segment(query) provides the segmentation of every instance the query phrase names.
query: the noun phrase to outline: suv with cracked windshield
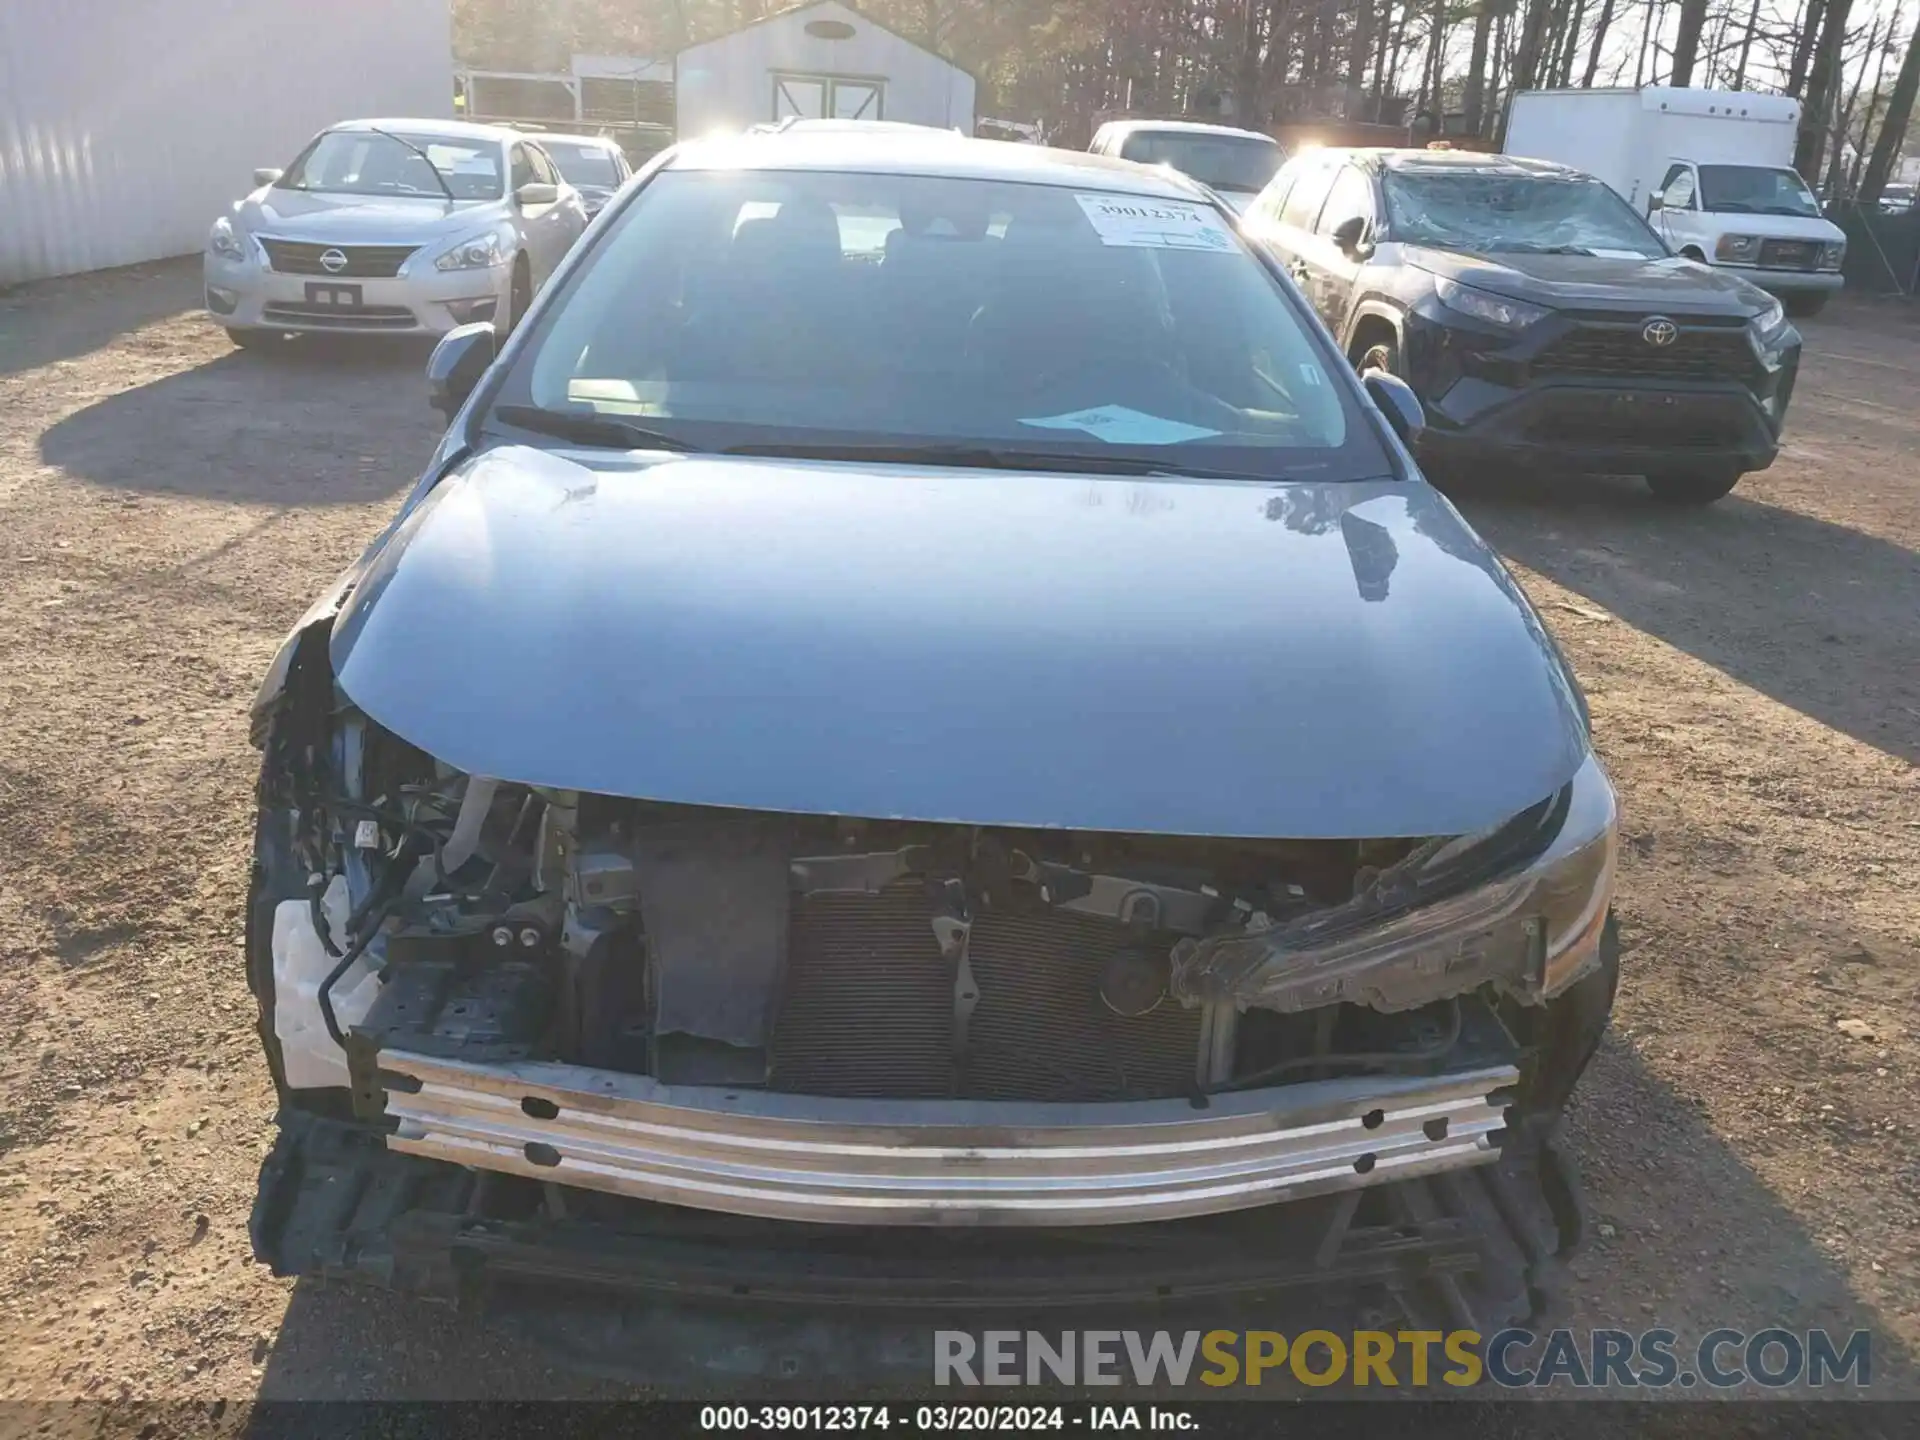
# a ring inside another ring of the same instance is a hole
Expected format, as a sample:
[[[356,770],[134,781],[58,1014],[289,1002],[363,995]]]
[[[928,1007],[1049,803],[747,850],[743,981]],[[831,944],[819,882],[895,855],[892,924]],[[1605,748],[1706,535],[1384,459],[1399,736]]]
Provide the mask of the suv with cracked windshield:
[[[1776,458],[1802,344],[1777,299],[1735,274],[1677,256],[1604,182],[1564,166],[1506,156],[1431,150],[1321,150],[1290,161],[1244,215],[1246,231],[1289,271],[1356,366],[1404,376],[1426,408],[1420,458],[1441,476],[1491,467],[1641,475],[1656,498],[1679,504],[1709,504]]]
[[[1617,980],[1615,806],[1575,683],[1540,619],[1492,553],[1414,465],[1420,408],[1392,375],[1359,376],[1215,196],[1181,175],[1104,158],[958,137],[800,130],[679,146],[625,187],[505,344],[483,323],[441,341],[428,380],[451,428],[395,519],[291,631],[255,700],[252,733],[263,752],[245,959],[281,1107],[251,1226],[256,1253],[278,1273],[349,1277],[477,1307],[571,1360],[658,1383],[927,1379],[935,1326],[1266,1316],[1288,1294],[1345,1295],[1374,1314],[1489,1329],[1531,1313],[1580,1235],[1579,1189],[1557,1123],[1606,1023]]]

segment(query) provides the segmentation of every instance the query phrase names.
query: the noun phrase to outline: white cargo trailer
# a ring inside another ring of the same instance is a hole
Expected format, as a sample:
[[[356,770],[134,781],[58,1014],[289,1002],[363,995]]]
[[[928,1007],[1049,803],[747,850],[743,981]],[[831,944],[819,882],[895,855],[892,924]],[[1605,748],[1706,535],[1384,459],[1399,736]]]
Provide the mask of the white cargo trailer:
[[[453,100],[448,0],[126,0],[0,0],[0,284],[132,263],[200,250],[213,219],[250,188],[255,167],[285,165],[316,132],[340,120],[371,115],[451,116]]]
[[[1754,93],[1652,87],[1522,92],[1511,101],[1504,148],[1508,154],[1554,161],[1596,175],[1642,213],[1675,251],[1706,263],[1737,270],[1755,283],[1782,296],[1797,313],[1812,313],[1840,286],[1845,234],[1822,214],[1818,201],[1791,165],[1802,108],[1793,98]]]
[[[901,122],[973,133],[976,87],[972,74],[835,0],[792,8],[678,53],[674,64],[676,130],[682,140],[798,118]]]

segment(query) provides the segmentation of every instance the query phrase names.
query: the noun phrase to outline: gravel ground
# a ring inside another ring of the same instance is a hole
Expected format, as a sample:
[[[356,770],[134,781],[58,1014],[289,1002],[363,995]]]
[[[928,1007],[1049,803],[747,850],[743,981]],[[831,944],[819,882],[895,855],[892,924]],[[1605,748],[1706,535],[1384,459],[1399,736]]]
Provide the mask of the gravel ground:
[[[285,629],[388,516],[436,438],[414,351],[307,345],[283,355],[240,354],[195,312],[196,269],[167,263],[0,293],[0,1357],[0,1399],[498,1398],[617,1393],[561,1374],[458,1314],[377,1295],[274,1280],[249,1260],[245,1224],[274,1101],[250,1025],[238,950],[255,756],[245,743],[245,705]],[[1590,692],[1599,744],[1621,791],[1629,840],[1620,890],[1626,971],[1614,1031],[1577,1099],[1573,1129],[1601,1226],[1577,1267],[1569,1324],[1872,1329],[1876,1394],[1920,1396],[1920,1026],[1920,425],[1911,378],[1920,367],[1920,315],[1847,301],[1807,325],[1807,357],[1782,460],[1711,510],[1672,514],[1625,480],[1475,490],[1460,501],[1542,607]]]

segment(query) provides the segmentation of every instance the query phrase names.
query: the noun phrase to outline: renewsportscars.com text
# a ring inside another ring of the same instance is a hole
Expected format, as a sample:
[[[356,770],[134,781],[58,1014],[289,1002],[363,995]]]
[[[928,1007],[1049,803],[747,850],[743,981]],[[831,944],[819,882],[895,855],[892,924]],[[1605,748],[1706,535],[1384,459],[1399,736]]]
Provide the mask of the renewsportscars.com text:
[[[1291,1335],[1273,1331],[936,1331],[933,1382],[939,1386],[1258,1386],[1262,1383],[1400,1388],[1467,1387],[1487,1383],[1508,1388],[1627,1389],[1681,1387],[1868,1386],[1871,1382],[1871,1336],[1864,1330],[1837,1337],[1826,1331],[1771,1328],[1751,1332],[1716,1328],[1687,1343],[1673,1330],[1503,1330],[1486,1337],[1471,1330],[1304,1331]]]

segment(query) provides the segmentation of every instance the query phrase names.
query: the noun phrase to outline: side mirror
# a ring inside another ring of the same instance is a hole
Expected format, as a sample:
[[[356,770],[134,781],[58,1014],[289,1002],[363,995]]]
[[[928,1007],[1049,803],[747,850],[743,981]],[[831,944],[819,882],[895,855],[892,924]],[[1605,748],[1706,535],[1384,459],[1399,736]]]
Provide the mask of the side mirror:
[[[1363,217],[1355,216],[1343,221],[1333,230],[1331,237],[1343,254],[1356,259],[1362,252],[1365,244],[1367,224]]]
[[[1415,392],[1404,380],[1384,370],[1372,369],[1363,373],[1362,382],[1369,396],[1380,410],[1395,433],[1410,450],[1414,448],[1424,427],[1424,410]]]
[[[1648,196],[1647,207],[1649,214],[1664,208],[1664,191],[1654,191]]]
[[[449,419],[460,409],[494,360],[498,349],[498,334],[491,322],[477,322],[460,326],[447,333],[436,346],[429,360],[426,371],[430,404]]]
[[[546,205],[557,203],[560,194],[559,187],[552,183],[533,181],[522,185],[515,193],[516,202],[523,207]]]
[[[256,187],[276,184],[282,177],[284,172],[281,168],[264,167],[253,170],[253,180]]]

